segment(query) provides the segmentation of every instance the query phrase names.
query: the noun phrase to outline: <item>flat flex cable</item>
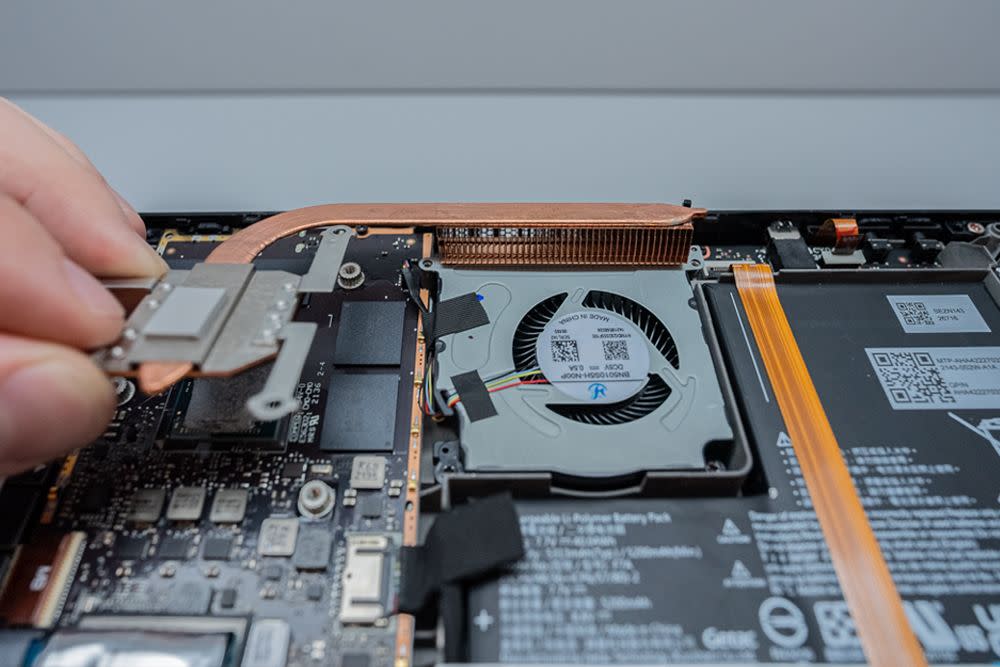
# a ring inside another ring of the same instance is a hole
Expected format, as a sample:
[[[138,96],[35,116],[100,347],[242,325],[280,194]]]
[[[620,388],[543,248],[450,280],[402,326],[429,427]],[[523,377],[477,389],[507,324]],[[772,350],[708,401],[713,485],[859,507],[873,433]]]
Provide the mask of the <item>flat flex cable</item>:
[[[853,483],[834,434],[779,300],[770,265],[733,265],[736,285],[760,352],[831,556],[832,562],[868,662],[876,667],[897,666],[917,667],[928,665],[922,649],[909,624],[899,595]]]

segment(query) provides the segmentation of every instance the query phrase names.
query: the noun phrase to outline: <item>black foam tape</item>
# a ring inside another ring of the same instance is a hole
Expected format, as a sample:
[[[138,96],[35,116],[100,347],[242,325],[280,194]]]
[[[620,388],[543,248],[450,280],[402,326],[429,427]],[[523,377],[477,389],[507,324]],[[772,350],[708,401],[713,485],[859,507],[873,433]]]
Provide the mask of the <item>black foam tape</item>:
[[[483,419],[495,416],[497,412],[487,389],[477,371],[473,371],[450,377],[454,387],[458,394],[470,421],[474,422]]]
[[[479,299],[478,295],[474,293],[469,293],[439,302],[434,312],[434,337],[439,337],[455,333],[463,332],[490,323],[489,318]]]
[[[807,245],[802,238],[794,239],[774,239],[770,242],[777,256],[777,262],[782,269],[816,269],[816,263]]]
[[[521,559],[524,555],[523,541],[516,509],[510,494],[499,494],[480,499],[438,515],[430,529],[422,546],[404,547],[400,550],[401,566],[401,584],[399,598],[399,611],[406,613],[419,613],[446,585],[481,579],[486,575]]]

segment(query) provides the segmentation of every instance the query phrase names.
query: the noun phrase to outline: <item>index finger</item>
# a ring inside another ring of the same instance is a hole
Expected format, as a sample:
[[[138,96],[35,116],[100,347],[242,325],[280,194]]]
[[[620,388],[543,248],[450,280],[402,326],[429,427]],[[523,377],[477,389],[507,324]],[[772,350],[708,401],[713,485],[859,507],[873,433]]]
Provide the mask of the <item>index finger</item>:
[[[128,223],[142,238],[146,238],[146,230],[144,222],[135,210],[115,189],[111,187],[86,155],[77,145],[62,134],[7,100],[0,98],[0,105],[10,108],[37,127],[81,165],[101,179],[109,189],[123,210]]]
[[[110,189],[98,174],[75,159],[40,128],[12,105],[0,103],[0,191],[12,197],[28,210],[50,233],[73,261],[96,275],[107,277],[132,277],[163,274],[167,266],[150,246],[133,231],[127,216]]]

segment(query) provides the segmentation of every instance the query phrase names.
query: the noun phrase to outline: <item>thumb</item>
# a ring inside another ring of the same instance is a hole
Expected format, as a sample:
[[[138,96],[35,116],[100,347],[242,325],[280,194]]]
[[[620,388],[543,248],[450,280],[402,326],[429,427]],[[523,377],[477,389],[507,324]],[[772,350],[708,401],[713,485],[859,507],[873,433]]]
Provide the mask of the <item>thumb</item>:
[[[68,347],[0,333],[0,476],[24,470],[86,444],[100,435],[113,414],[115,402],[111,384],[101,371],[83,354]]]

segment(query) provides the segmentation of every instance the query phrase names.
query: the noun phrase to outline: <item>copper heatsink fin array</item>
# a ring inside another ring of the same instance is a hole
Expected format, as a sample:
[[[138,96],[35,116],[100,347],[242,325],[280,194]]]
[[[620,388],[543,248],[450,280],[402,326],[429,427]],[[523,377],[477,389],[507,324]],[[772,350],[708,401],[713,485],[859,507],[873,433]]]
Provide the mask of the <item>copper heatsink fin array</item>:
[[[358,228],[430,228],[435,231],[442,262],[451,265],[482,266],[666,266],[683,264],[687,259],[693,232],[692,220],[706,216],[706,209],[659,204],[575,203],[413,203],[409,204],[328,204],[281,213],[243,229],[213,251],[207,262],[249,263],[272,241],[311,228],[334,225],[346,225]]]
[[[525,225],[513,227],[479,226],[447,226],[437,229],[438,250],[443,264],[465,266],[544,266],[548,265],[627,266],[665,266],[682,264],[687,260],[694,229],[690,222],[666,226],[607,226],[592,223],[586,226],[578,226],[568,223],[557,225]]]

